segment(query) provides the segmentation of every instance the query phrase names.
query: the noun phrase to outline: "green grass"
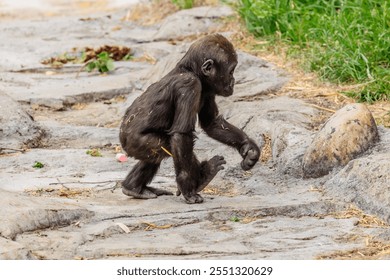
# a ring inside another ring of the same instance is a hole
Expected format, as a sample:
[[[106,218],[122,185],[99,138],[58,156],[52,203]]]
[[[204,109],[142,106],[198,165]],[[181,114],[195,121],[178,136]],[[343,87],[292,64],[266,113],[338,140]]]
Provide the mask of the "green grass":
[[[359,91],[347,93],[362,101],[372,102],[380,99],[390,100],[390,1],[381,0],[240,0],[238,9],[250,32],[259,37],[267,38],[272,45],[280,40],[289,44],[294,53],[298,53],[304,57],[303,65],[309,70],[317,72],[322,78],[336,83],[347,84],[363,84]]]
[[[173,4],[177,5],[180,9],[189,9],[193,7],[194,5],[194,0],[171,0]]]

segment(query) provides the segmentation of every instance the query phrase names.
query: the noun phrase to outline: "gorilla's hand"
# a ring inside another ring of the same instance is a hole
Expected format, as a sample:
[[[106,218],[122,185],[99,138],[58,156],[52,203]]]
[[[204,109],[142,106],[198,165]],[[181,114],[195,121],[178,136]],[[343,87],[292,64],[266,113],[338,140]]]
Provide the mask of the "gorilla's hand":
[[[240,155],[244,158],[243,159],[241,163],[241,166],[243,170],[248,170],[252,168],[255,165],[259,158],[260,154],[260,150],[259,148],[252,139],[248,139],[242,146],[239,151]]]

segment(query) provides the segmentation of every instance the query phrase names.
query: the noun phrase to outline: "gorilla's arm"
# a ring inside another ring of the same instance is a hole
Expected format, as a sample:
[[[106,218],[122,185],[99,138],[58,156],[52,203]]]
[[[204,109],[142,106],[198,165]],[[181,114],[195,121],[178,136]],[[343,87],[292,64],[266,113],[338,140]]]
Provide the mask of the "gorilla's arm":
[[[200,110],[199,117],[200,124],[203,130],[212,138],[220,142],[235,148],[243,158],[241,166],[244,170],[248,170],[252,168],[258,160],[260,155],[260,150],[253,140],[248,137],[242,130],[229,123],[218,113],[218,109],[214,97],[209,97],[208,100],[205,100],[204,105]]]

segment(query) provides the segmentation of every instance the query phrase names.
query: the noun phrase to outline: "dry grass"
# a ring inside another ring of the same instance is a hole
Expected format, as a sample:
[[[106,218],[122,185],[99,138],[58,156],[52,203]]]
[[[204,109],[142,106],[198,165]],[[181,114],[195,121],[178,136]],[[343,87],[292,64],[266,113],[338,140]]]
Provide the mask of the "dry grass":
[[[59,188],[50,188],[28,189],[24,191],[29,195],[39,197],[43,196],[58,197],[74,198],[81,197],[88,197],[92,196],[94,191],[90,188],[70,188],[63,187]]]
[[[142,226],[143,227],[145,231],[150,231],[154,229],[168,229],[174,226],[175,225],[169,224],[161,225],[157,225],[153,223],[145,222],[141,222]]]
[[[365,214],[362,210],[358,208],[354,205],[350,205],[348,209],[344,211],[334,213],[330,213],[330,216],[332,216],[337,219],[347,219],[352,218],[354,217],[359,219],[356,223],[357,226],[359,226],[367,228],[390,228],[390,225],[384,221],[377,217],[373,215]]]
[[[146,62],[153,65],[157,63],[157,59],[149,54],[148,53],[144,53],[142,56],[138,57],[134,57],[132,60],[132,61],[137,62]]]
[[[328,259],[337,260],[375,260],[387,258],[390,256],[390,244],[385,244],[379,241],[376,241],[369,237],[366,240],[366,247],[362,248],[349,250],[345,251],[338,251],[328,254],[321,255],[317,257],[317,259],[324,260]]]
[[[359,260],[380,259],[384,257],[388,258],[390,255],[390,245],[382,242],[378,240],[375,240],[371,237],[367,237],[365,241],[365,247],[344,251],[338,251],[321,255],[316,258],[319,259],[329,259],[348,260],[346,259]],[[356,225],[361,227],[368,228],[390,228],[390,225],[385,222],[379,218],[375,216],[366,214],[355,206],[350,204],[350,207],[344,211],[339,212],[335,213],[330,213],[329,215],[337,219],[343,219],[358,218]],[[362,237],[360,236],[353,235],[351,236],[346,236],[343,242],[353,242]]]
[[[265,163],[269,161],[272,157],[272,143],[270,135],[266,134],[263,134],[264,144],[261,151],[260,157],[260,161],[263,163]]]
[[[201,192],[204,194],[206,194],[215,196],[222,196],[233,197],[237,195],[237,191],[235,188],[234,184],[231,182],[228,181],[223,184],[216,185],[210,184]]]
[[[251,223],[251,222],[259,220],[261,218],[255,217],[245,216],[247,217],[242,218],[240,221],[241,223],[246,224]]]

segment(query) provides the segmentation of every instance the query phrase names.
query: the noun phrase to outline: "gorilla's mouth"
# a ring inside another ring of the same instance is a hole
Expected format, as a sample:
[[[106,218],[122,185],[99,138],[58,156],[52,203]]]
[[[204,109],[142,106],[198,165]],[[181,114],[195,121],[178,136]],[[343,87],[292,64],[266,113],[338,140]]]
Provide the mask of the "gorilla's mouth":
[[[234,88],[233,86],[227,86],[229,87],[225,87],[224,90],[223,94],[220,95],[227,96],[231,96],[233,94]]]

